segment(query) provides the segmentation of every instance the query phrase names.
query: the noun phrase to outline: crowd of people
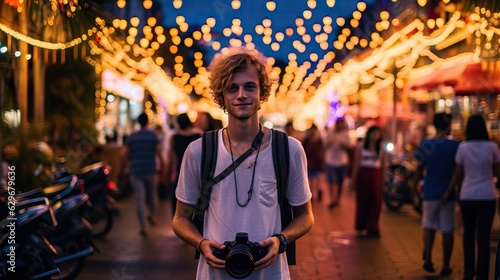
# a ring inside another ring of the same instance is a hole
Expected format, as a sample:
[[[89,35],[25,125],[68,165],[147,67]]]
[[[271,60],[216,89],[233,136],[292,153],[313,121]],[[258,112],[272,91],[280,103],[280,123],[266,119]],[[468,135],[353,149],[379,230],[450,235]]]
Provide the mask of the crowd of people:
[[[207,113],[200,113],[193,123],[186,113],[175,116],[175,129],[167,141],[168,153],[161,148],[163,144],[154,133],[146,128],[147,118],[143,113],[138,119],[142,129],[127,138],[124,159],[130,162],[130,179],[136,193],[138,218],[141,234],[146,235],[146,221],[155,226],[156,186],[162,184],[170,187],[173,219],[172,228],[177,235],[201,254],[196,279],[227,279],[226,262],[215,252],[224,251],[223,243],[245,233],[268,251],[255,264],[254,277],[284,279],[290,277],[286,261],[290,262],[287,246],[307,233],[315,223],[311,203],[321,201],[331,211],[340,206],[345,188],[355,193],[355,216],[354,227],[360,237],[379,238],[382,234],[379,224],[382,208],[386,163],[388,157],[382,143],[386,136],[379,125],[369,126],[362,138],[350,139],[347,119],[337,118],[333,125],[322,130],[314,123],[298,138],[291,121],[283,128],[287,134],[290,159],[288,181],[285,201],[293,212],[293,221],[282,225],[278,213],[283,212],[281,195],[276,191],[279,177],[268,164],[275,161],[272,142],[277,140],[270,129],[262,126],[259,121],[260,104],[267,100],[272,82],[261,54],[257,52],[234,47],[230,52],[216,56],[210,66],[212,73],[210,84],[214,102],[228,115],[227,127]],[[490,140],[484,119],[479,115],[470,116],[467,123],[465,141],[460,142],[450,138],[452,116],[446,113],[437,113],[434,117],[435,136],[421,140],[416,155],[418,166],[413,179],[415,191],[417,182],[423,179],[422,250],[423,270],[434,273],[433,248],[436,232],[442,232],[443,265],[440,271],[441,277],[452,274],[450,263],[454,242],[456,209],[460,209],[463,225],[464,279],[488,279],[490,251],[489,241],[497,200],[494,178],[500,176],[500,155],[497,144]],[[200,165],[205,147],[203,132],[216,130],[216,154],[214,172],[208,180],[203,179]],[[204,219],[201,230],[193,224],[192,218],[199,211]]]

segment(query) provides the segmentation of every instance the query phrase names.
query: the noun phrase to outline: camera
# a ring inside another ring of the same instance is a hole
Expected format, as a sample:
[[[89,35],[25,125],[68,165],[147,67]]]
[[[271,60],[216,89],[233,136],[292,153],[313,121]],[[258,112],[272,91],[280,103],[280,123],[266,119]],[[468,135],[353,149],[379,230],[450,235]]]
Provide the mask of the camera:
[[[213,254],[220,259],[225,260],[225,269],[230,276],[236,279],[242,279],[248,277],[253,271],[255,262],[263,258],[268,252],[267,247],[262,247],[256,242],[249,242],[248,235],[246,232],[238,232],[235,237],[235,241],[228,241],[224,242],[225,248],[221,250],[217,249],[213,249]]]

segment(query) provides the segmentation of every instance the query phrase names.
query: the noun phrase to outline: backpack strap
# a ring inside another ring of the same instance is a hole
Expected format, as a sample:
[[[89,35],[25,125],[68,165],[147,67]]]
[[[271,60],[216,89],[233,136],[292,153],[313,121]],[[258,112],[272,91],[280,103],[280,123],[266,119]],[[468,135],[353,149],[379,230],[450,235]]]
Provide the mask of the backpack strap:
[[[202,138],[202,148],[201,171],[200,198],[199,196],[196,206],[195,211],[192,218],[192,222],[201,234],[203,235],[204,216],[204,212],[209,203],[210,193],[204,193],[208,190],[202,186],[209,181],[214,177],[215,170],[217,157],[218,134],[218,130],[211,130],[203,133]],[[196,249],[195,258],[197,259],[199,258],[200,252]]]
[[[272,130],[272,140],[273,162],[277,181],[278,195],[278,200],[280,208],[282,228],[283,229],[290,223],[293,218],[293,210],[288,201],[286,194],[287,194],[290,159],[289,150],[288,136],[286,133],[273,129]],[[287,259],[289,265],[296,265],[296,246],[295,242],[292,242],[287,245]]]

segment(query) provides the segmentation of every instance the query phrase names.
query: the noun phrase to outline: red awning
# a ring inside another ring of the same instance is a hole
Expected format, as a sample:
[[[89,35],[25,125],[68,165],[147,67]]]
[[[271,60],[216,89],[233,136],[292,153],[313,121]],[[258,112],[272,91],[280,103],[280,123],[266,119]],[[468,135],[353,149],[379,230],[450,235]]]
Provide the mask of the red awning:
[[[440,86],[450,86],[454,88],[455,94],[462,95],[485,94],[500,94],[500,71],[489,71],[483,68],[481,63],[464,63],[455,66],[439,69],[428,75],[418,80],[411,82],[406,85],[406,88],[410,90],[417,90],[421,89],[428,90],[434,89]]]

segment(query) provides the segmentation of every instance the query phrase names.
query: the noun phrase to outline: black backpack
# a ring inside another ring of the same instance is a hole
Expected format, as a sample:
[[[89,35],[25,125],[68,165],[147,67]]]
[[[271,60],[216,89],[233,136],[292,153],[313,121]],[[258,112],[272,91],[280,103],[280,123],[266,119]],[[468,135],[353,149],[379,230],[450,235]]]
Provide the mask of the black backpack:
[[[293,210],[286,197],[286,193],[288,185],[289,165],[289,151],[288,136],[283,132],[271,128],[272,134],[272,143],[273,161],[277,182],[278,200],[280,208],[282,228],[283,229],[289,224],[293,217]],[[202,149],[201,176],[202,182],[209,182],[214,176],[217,159],[218,135],[218,130],[212,130],[204,133],[202,137]],[[203,193],[203,186],[201,186],[202,194],[205,198],[204,205],[201,210],[197,206],[192,221],[201,234],[203,232],[204,211],[208,206],[208,202],[210,197],[210,193]],[[295,253],[296,249],[295,242],[292,242],[287,245],[287,259],[289,265],[296,265]],[[199,258],[200,253],[197,249],[195,258]]]

